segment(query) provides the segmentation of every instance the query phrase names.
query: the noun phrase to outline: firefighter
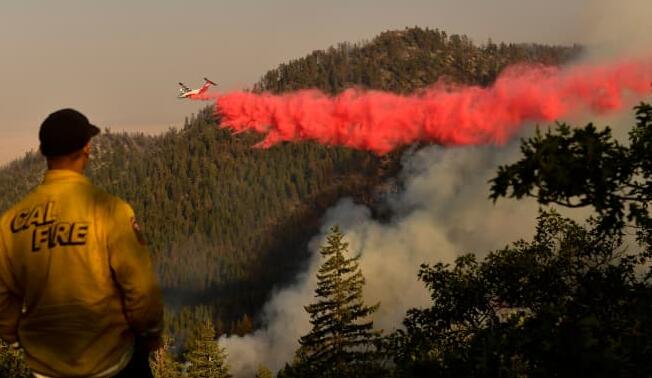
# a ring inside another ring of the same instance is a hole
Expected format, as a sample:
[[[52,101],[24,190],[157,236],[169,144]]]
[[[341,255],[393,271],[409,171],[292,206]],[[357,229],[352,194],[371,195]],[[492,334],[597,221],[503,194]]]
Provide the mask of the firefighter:
[[[162,322],[162,302],[159,284],[154,274],[150,255],[133,210],[129,204],[93,186],[84,174],[89,158],[91,138],[101,131],[82,114],[72,109],[63,109],[49,115],[42,124],[39,133],[40,151],[46,157],[48,169],[41,183],[0,217],[0,336],[5,342],[24,350],[27,364],[36,377],[151,377],[147,357],[159,344]]]

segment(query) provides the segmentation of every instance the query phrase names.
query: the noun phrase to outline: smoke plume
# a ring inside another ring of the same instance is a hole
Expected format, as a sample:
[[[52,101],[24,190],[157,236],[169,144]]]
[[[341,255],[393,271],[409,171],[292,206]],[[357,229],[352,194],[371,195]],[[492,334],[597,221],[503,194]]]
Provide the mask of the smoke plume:
[[[552,121],[565,117],[573,117],[589,112],[603,114],[621,109],[628,103],[628,94],[638,99],[649,92],[652,79],[652,59],[631,59],[608,64],[575,66],[568,68],[517,65],[506,69],[491,87],[465,86],[439,83],[419,93],[404,96],[386,92],[351,89],[333,97],[314,90],[307,90],[278,95],[266,93],[233,92],[216,96],[216,110],[222,119],[222,126],[237,132],[253,131],[267,135],[259,147],[268,147],[283,141],[313,140],[326,145],[339,145],[383,154],[403,145],[422,142],[451,146],[496,144],[503,145],[527,122]],[[215,96],[210,94],[193,97],[205,100]]]
[[[409,308],[428,306],[429,298],[424,286],[416,277],[421,263],[452,262],[458,254],[474,252],[481,256],[521,238],[528,238],[534,233],[538,205],[533,201],[502,200],[495,205],[488,199],[488,180],[494,175],[497,165],[514,161],[519,154],[518,143],[512,142],[502,149],[490,147],[447,148],[432,146],[404,158],[403,178],[405,189],[387,198],[386,202],[395,215],[389,222],[382,223],[373,219],[367,207],[355,204],[351,199],[343,199],[324,216],[321,235],[315,237],[311,243],[312,259],[307,270],[298,277],[295,285],[277,291],[263,310],[263,328],[243,337],[224,337],[219,341],[227,350],[229,363],[236,377],[250,377],[260,363],[275,371],[292,361],[294,351],[299,347],[298,339],[310,330],[309,318],[303,307],[314,301],[315,276],[321,262],[318,249],[331,225],[338,224],[344,232],[351,256],[360,255],[360,266],[367,281],[364,291],[365,300],[370,304],[380,302],[380,308],[374,316],[375,326],[387,333],[399,327]]]

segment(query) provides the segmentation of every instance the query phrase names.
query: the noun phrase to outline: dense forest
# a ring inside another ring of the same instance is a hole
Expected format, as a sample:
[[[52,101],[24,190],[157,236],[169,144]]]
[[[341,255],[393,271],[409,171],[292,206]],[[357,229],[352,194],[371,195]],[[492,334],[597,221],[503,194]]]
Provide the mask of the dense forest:
[[[581,54],[581,47],[550,46],[537,44],[496,44],[490,40],[480,46],[464,35],[448,35],[445,31],[416,28],[406,28],[405,30],[384,32],[370,42],[356,44],[342,43],[327,50],[317,50],[305,57],[288,62],[266,73],[256,86],[256,90],[279,92],[308,88],[318,88],[328,93],[335,94],[347,88],[354,87],[385,90],[400,93],[410,93],[428,86],[440,80],[463,84],[489,85],[506,66],[517,63],[556,65],[565,63]]]
[[[310,143],[285,144],[266,150],[251,148],[260,137],[246,134],[234,136],[217,127],[220,120],[207,108],[186,120],[184,125],[157,136],[117,133],[107,130],[95,140],[92,163],[87,172],[95,184],[125,199],[133,205],[144,227],[169,306],[168,329],[172,336],[201,324],[205,332],[245,334],[255,328],[257,312],[275,285],[282,285],[303,268],[307,254],[306,242],[318,231],[322,214],[341,198],[349,196],[372,207],[384,192],[395,189],[392,179],[399,172],[401,151],[381,157],[365,152],[325,147]],[[415,91],[441,80],[484,85],[490,84],[505,66],[516,63],[564,64],[580,54],[582,48],[531,44],[474,44],[467,36],[451,35],[439,30],[410,28],[400,31],[387,31],[370,41],[356,44],[344,43],[283,64],[265,74],[251,90],[281,92],[304,88],[318,88],[332,94],[352,86],[401,92]],[[34,152],[0,168],[0,212],[38,183],[45,167],[42,159]]]

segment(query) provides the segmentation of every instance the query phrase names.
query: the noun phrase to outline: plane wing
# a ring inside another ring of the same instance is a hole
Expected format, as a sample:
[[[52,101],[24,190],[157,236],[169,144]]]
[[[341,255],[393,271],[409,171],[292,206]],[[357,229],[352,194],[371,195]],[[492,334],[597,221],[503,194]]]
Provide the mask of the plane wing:
[[[213,86],[217,85],[217,84],[210,80],[206,78],[204,78],[205,82],[200,89],[199,88],[198,94],[202,94],[206,92],[212,84]]]

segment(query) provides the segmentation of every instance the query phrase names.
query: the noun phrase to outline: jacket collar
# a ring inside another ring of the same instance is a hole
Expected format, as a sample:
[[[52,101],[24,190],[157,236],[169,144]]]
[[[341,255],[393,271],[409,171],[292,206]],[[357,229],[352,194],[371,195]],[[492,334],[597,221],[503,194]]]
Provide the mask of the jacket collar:
[[[77,182],[88,183],[90,182],[87,177],[83,175],[73,171],[67,170],[48,170],[45,174],[43,181],[43,184],[46,184],[62,182]]]

